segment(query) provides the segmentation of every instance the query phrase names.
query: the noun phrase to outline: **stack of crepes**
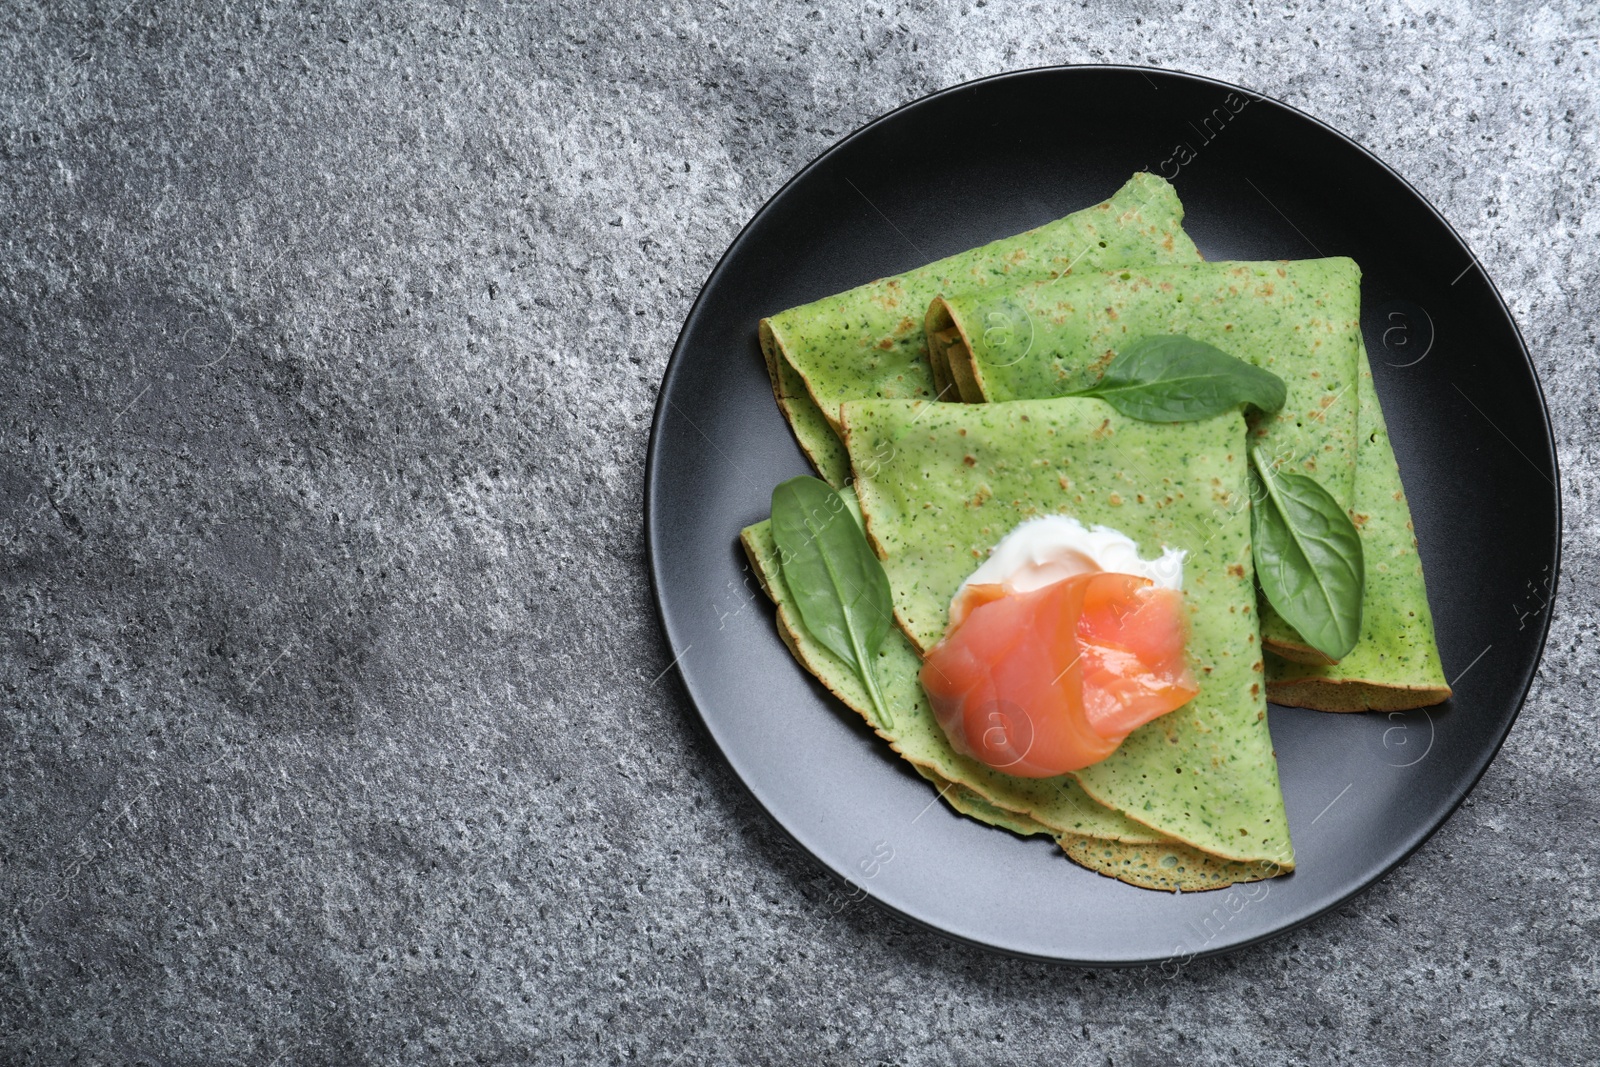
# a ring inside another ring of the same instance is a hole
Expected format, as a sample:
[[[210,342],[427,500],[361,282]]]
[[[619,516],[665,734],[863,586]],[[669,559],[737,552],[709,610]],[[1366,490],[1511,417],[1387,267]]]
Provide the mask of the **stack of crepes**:
[[[1266,701],[1331,711],[1412,709],[1447,698],[1409,514],[1359,329],[1359,270],[1351,260],[1206,264],[1182,228],[1183,208],[1168,182],[1138,173],[1109,200],[1042,227],[761,320],[760,339],[779,404],[820,475],[843,492],[887,571],[898,627],[879,653],[878,676],[894,725],[877,731],[961,812],[1021,834],[1050,834],[1077,863],[1138,886],[1160,889],[1208,889],[1288,872],[1294,858],[1266,720]],[[952,750],[917,679],[922,655],[945,634],[952,595],[1002,538],[1024,520],[1053,513],[1122,530],[1148,558],[1169,547],[1186,551],[1183,586],[1198,697],[1132,733],[1108,759],[1067,775],[1033,780],[1006,775]],[[1258,599],[1250,543],[1249,441],[1287,468],[1312,475],[1350,512],[1367,561],[1361,637],[1352,653],[1331,664]],[[1093,384],[1120,348],[1145,336],[1183,334],[1278,374],[1289,388],[1281,411],[1248,424],[1238,412],[1190,423],[1148,423],[1124,417],[1101,400],[1063,396]],[[779,631],[799,661],[844,702],[875,723],[856,671],[808,636],[786,591],[767,522],[743,530],[741,540],[778,612]]]

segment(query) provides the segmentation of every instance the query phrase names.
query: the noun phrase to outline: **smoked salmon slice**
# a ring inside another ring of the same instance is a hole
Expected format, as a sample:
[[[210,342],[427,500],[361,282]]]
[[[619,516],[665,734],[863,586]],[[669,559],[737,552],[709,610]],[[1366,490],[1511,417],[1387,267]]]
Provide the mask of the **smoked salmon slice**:
[[[968,586],[952,608],[952,627],[926,658],[920,676],[936,716],[955,749],[1005,773],[1025,777],[1050,777],[1086,767],[1109,756],[1132,730],[1187,703],[1199,691],[1185,660],[1186,629],[1181,594],[1127,573],[1097,572],[1077,575],[1028,592],[1009,592],[1001,585]]]

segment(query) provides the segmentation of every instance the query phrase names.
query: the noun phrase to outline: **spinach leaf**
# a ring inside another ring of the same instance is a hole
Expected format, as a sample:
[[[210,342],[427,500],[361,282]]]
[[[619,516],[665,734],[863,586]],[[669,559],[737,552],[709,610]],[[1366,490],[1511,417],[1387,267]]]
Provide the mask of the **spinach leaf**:
[[[1111,362],[1097,385],[1067,395],[1098,397],[1126,416],[1150,422],[1185,422],[1209,418],[1246,403],[1268,413],[1281,409],[1286,397],[1286,385],[1277,375],[1240,360],[1209,344],[1181,336],[1154,336],[1143,338],[1124,348]]]
[[[783,482],[773,490],[771,527],[778,552],[779,568],[807,631],[829,650],[854,668],[870,696],[880,728],[890,729],[894,725],[883,699],[875,673],[874,662],[893,622],[893,603],[888,581],[881,564],[840,494],[818,478],[803,476]]]
[[[1265,493],[1251,508],[1253,553],[1259,584],[1272,606],[1313,647],[1335,662],[1352,650],[1359,639],[1364,581],[1364,563],[1360,536],[1346,512],[1328,492],[1310,476],[1275,469],[1257,447],[1251,447],[1251,458]]]

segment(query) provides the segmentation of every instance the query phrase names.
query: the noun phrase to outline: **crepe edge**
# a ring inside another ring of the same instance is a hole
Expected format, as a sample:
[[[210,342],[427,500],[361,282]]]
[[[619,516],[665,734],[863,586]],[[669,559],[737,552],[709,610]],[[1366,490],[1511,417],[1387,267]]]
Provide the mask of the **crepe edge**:
[[[822,479],[837,489],[848,480],[849,462],[842,439],[787,357],[785,343],[770,317],[763,317],[758,324],[758,337],[776,402],[804,454]]]
[[[927,338],[931,362],[944,367],[960,401],[966,403],[981,403],[986,399],[977,375],[970,340],[963,324],[956,318],[952,306],[943,294],[931,301],[924,319],[924,331]]]
[[[1069,861],[1095,873],[1141,889],[1162,892],[1206,892],[1277,876],[1283,872],[1256,864],[1242,864],[1216,857],[1174,841],[1169,843],[1131,844],[1067,832],[1058,832],[1026,816],[1019,817],[995,805],[962,783],[950,781],[921,765],[912,766],[937,789],[941,798],[956,812],[981,823],[1003,829],[1022,837],[1050,835]],[[1203,874],[1209,866],[1217,873]]]
[[[841,437],[844,442],[846,454],[851,463],[852,480],[860,507],[863,521],[862,525],[870,547],[880,561],[887,559],[887,552],[874,534],[869,501],[872,483],[855,477],[854,460],[850,450],[851,430],[848,411],[850,404],[841,407]],[[924,645],[912,628],[902,616],[897,604],[894,610],[894,621],[918,655],[925,658],[931,646]]]
[[[1267,682],[1266,692],[1269,701],[1283,706],[1337,713],[1409,711],[1437,705],[1451,698],[1453,691],[1449,686],[1412,685],[1406,686],[1359,679],[1333,679],[1304,678],[1290,681]]]

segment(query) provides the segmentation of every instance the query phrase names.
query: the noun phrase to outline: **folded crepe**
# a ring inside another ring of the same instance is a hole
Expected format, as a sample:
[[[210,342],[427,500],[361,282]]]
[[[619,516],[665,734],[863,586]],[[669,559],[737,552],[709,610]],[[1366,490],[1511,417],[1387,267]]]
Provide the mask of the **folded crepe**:
[[[1183,844],[1094,801],[1072,778],[1031,779],[1008,776],[954,751],[935,717],[919,679],[921,659],[902,632],[892,629],[877,659],[877,678],[895,723],[889,728],[878,727],[865,689],[851,666],[838,658],[805,630],[784,583],[768,520],[742,530],[741,543],[764,590],[776,606],[779,634],[799,662],[846,705],[859,713],[887,743],[934,785],[951,808],[978,820],[1022,835],[1049,834],[1080,865],[1137,886],[1167,891],[1213,889],[1266,877],[1271,871],[1214,857]],[[846,489],[844,496],[854,521],[860,521],[855,496]]]
[[[1007,399],[1081,389],[1097,380],[1119,342],[1154,333],[1184,333],[1280,374],[1289,389],[1286,404],[1261,437],[1262,444],[1313,476],[1348,506],[1360,534],[1367,566],[1360,641],[1338,664],[1329,664],[1262,602],[1269,700],[1328,711],[1401,710],[1435,704],[1448,698],[1408,507],[1359,328],[1359,272],[1352,261],[1340,258],[1282,263],[1217,263],[1081,275],[1055,283],[938,299],[929,307],[929,330],[950,337],[948,356],[966,369],[957,378],[975,383],[963,398]],[[1026,357],[1002,333],[979,326],[1000,320],[1030,323]],[[1218,512],[1214,521],[1246,521]],[[1353,378],[1344,371],[1353,359]]]
[[[1357,369],[1362,345],[1359,320],[1359,267],[1343,257],[1308,261],[1205,263],[1083,273],[1046,282],[936,298],[925,321],[952,339],[946,353],[972,387],[965,399],[992,401],[1053,397],[1094,385],[1117,352],[1130,343],[1152,335],[1181,334],[1216,346],[1225,352],[1278,374],[1287,384],[1287,400],[1278,414],[1260,419],[1253,433],[1274,464],[1315,477],[1345,509],[1353,503],[1357,434]],[[1268,648],[1291,660],[1329,662],[1262,601],[1262,637]],[[1218,514],[1202,521],[1225,522],[1240,516]],[[985,323],[1017,323],[1001,330]]]
[[[843,426],[867,531],[889,577],[897,621],[916,651],[926,651],[944,635],[951,596],[1000,539],[1024,519],[1058,513],[1117,528],[1135,540],[1146,559],[1169,547],[1186,551],[1183,585],[1190,628],[1188,654],[1201,690],[1193,701],[1132,733],[1110,758],[1071,774],[1091,799],[1165,836],[1268,875],[1293,868],[1293,856],[1267,723],[1248,523],[1210,523],[1214,509],[1239,510],[1249,494],[1245,422],[1237,412],[1193,423],[1157,424],[1128,419],[1097,399],[1061,399],[976,405],[862,400],[843,405]]]
[[[1155,175],[1139,172],[1106,201],[1014,237],[1010,237],[762,319],[759,326],[760,341],[777,402],[819,474],[837,488],[849,478],[849,462],[837,433],[840,404],[853,399],[957,399],[945,367],[929,364],[923,316],[933,297],[1053,278],[1078,270],[1200,260],[1194,245],[1181,228],[1183,208],[1171,185]]]
[[[1276,703],[1327,711],[1398,711],[1438,704],[1451,696],[1439,656],[1421,563],[1408,505],[1364,346],[1360,354],[1358,390],[1358,443],[1356,465],[1355,500],[1350,514],[1361,538],[1366,571],[1360,637],[1355,648],[1335,665],[1303,664],[1267,655],[1268,698]]]

